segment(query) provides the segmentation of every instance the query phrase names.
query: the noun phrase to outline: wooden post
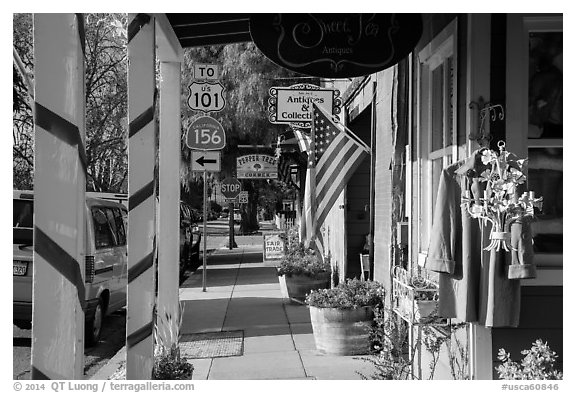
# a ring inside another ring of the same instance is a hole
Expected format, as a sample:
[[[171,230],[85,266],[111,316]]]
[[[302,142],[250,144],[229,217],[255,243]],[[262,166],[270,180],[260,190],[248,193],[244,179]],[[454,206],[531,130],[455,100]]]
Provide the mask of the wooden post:
[[[175,343],[171,339],[177,339],[178,335],[179,301],[179,250],[180,216],[179,212],[180,190],[180,142],[181,138],[180,125],[180,84],[181,78],[179,62],[160,62],[160,125],[159,148],[159,202],[158,261],[158,288],[157,311],[159,318],[157,322],[159,326],[158,334],[163,343],[170,346]],[[167,315],[171,316],[170,320],[165,320]]]
[[[34,195],[34,251],[31,379],[82,379],[84,364],[84,304],[85,195],[86,156],[85,151],[84,44],[84,23],[82,15],[68,14],[34,14],[35,101],[34,112],[35,130]]]
[[[128,30],[128,52],[129,66],[128,70],[129,162],[128,267],[127,310],[127,341],[126,376],[127,380],[138,379],[151,379],[153,363],[153,340],[155,292],[156,226],[156,186],[154,170],[156,160],[155,127],[154,121],[155,101],[155,25],[153,16],[146,14],[130,14]]]

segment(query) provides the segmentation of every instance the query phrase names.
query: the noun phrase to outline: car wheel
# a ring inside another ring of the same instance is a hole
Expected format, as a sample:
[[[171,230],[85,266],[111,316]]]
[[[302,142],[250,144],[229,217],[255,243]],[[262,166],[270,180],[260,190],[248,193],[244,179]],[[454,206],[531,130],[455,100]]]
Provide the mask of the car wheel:
[[[104,300],[100,298],[94,312],[93,318],[89,321],[87,321],[85,331],[85,336],[86,344],[90,346],[96,345],[100,338],[102,330],[105,310]]]

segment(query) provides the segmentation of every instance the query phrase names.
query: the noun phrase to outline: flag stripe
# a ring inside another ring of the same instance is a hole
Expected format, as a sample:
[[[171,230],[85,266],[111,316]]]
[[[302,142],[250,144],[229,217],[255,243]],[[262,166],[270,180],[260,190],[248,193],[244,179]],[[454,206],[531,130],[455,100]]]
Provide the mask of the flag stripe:
[[[334,140],[330,146],[320,159],[316,165],[317,177],[323,175],[333,161],[339,159],[338,155],[343,151],[344,147],[349,141],[344,135],[343,133],[340,133]]]
[[[347,161],[352,155],[352,153],[358,149],[350,140],[344,140],[343,147],[347,147],[331,153],[327,160],[321,159],[325,165],[321,169],[316,171],[316,184],[317,196],[319,191],[325,188],[326,184],[334,175],[334,171],[339,171],[343,168]]]
[[[329,172],[326,172],[324,178],[319,178],[317,173],[317,186],[316,190],[317,200],[320,203],[324,198],[330,188],[334,187],[336,181],[341,179],[348,172],[344,170],[347,170],[352,160],[356,161],[362,152],[357,146],[352,146],[350,149],[346,150],[341,160],[335,161],[332,164]]]
[[[334,204],[336,200],[346,185],[349,178],[353,175],[355,171],[362,162],[365,155],[360,152],[362,159],[357,159],[356,161],[352,162],[346,177],[340,181],[338,179],[335,183],[335,187],[331,190],[331,194],[320,204],[317,210],[316,221],[316,225],[321,225],[324,221],[330,210]]]

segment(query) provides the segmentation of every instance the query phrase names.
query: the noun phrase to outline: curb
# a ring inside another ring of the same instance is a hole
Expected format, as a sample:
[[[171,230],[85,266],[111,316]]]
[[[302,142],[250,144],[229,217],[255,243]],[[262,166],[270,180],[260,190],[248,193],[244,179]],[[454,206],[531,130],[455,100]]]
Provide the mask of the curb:
[[[89,379],[92,380],[109,380],[111,376],[115,373],[125,364],[126,360],[126,346],[124,346],[102,367]]]

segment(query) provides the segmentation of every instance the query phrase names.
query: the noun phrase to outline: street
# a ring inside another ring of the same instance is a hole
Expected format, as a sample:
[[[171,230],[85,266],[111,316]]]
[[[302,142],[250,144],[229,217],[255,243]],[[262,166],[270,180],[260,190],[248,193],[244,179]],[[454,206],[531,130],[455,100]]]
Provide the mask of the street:
[[[124,346],[126,337],[126,312],[125,308],[107,316],[104,321],[102,336],[99,345],[85,349],[85,364],[84,373],[87,379],[93,375],[102,367]],[[31,369],[31,330],[26,330],[13,326],[13,379],[30,379]],[[208,236],[206,240],[208,253],[216,249],[228,246],[228,236],[229,230],[228,219],[220,219],[207,222],[207,230]],[[255,241],[253,236],[244,236],[238,235],[239,225],[234,225],[236,235],[235,239],[237,244],[242,244]],[[260,227],[263,231],[274,229],[274,225],[270,222],[261,222]],[[198,223],[200,231],[203,232],[203,222]],[[203,246],[202,241],[199,248],[202,255]],[[187,272],[186,276],[192,273]]]
[[[124,346],[126,336],[125,332],[126,324],[126,311],[123,309],[111,314],[105,318],[101,341],[97,346],[85,348],[84,371],[86,378],[94,375],[99,368],[105,365],[107,361],[115,355],[117,351]],[[26,330],[13,326],[13,379],[30,379],[31,373],[31,330]]]

